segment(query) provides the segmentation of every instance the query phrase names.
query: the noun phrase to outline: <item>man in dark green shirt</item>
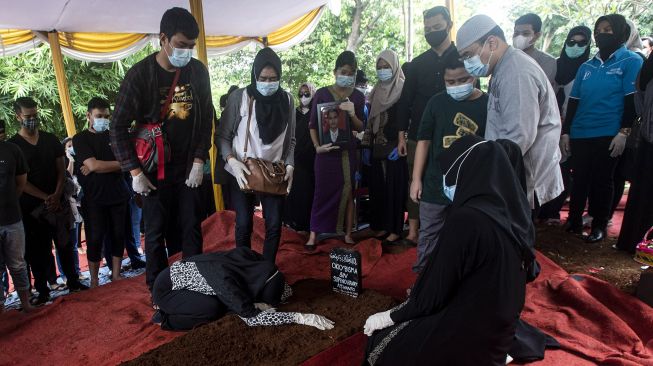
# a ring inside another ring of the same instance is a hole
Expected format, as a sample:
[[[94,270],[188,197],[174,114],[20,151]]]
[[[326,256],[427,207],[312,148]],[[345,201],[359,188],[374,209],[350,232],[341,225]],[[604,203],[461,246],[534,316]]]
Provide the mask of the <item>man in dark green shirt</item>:
[[[436,157],[459,138],[469,134],[484,136],[487,112],[488,96],[474,86],[477,80],[467,72],[457,53],[446,58],[444,76],[446,91],[432,97],[426,105],[417,136],[417,145],[410,192],[411,199],[419,204],[420,224],[419,237],[417,250],[418,258],[412,270],[419,273],[425,267],[428,256],[435,246],[446,215],[446,208],[452,202],[444,195],[442,184],[444,172],[440,168]],[[448,174],[457,174],[456,170]]]

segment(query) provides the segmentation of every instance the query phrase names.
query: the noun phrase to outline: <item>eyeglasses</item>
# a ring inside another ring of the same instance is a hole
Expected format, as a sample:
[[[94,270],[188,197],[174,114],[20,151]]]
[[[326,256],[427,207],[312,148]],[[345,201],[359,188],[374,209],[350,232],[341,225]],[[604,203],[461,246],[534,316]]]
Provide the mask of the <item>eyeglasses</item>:
[[[588,45],[588,41],[587,40],[577,41],[573,39],[571,39],[566,42],[566,44],[571,47],[577,45],[581,47],[584,47]]]
[[[311,95],[310,92],[305,92],[307,93],[299,93],[298,96],[299,98],[304,97],[308,98],[312,96]]]

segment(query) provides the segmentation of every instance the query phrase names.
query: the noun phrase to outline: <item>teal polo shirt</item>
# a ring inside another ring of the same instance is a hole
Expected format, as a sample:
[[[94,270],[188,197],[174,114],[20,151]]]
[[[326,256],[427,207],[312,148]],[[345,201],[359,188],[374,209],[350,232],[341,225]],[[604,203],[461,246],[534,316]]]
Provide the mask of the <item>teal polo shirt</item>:
[[[643,63],[642,57],[622,46],[609,57],[604,63],[597,55],[580,66],[569,98],[579,99],[578,107],[571,126],[570,133],[570,138],[584,138],[607,137],[615,136],[619,131],[621,124],[624,108],[624,97],[636,92],[635,81]]]

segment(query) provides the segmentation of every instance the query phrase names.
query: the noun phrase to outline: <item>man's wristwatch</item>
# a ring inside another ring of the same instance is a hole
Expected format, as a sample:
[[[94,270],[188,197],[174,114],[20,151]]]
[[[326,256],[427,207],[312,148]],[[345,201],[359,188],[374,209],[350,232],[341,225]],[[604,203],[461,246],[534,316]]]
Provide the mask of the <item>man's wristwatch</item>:
[[[619,130],[619,134],[620,133],[626,136],[629,136],[631,132],[631,128],[622,128]]]

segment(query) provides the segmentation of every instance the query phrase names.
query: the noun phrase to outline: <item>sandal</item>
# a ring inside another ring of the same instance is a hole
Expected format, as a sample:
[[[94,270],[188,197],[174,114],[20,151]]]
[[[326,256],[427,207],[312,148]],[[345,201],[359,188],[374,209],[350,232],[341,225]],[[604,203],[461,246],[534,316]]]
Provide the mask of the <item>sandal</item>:
[[[316,248],[317,245],[315,244],[310,244],[306,243],[308,244],[304,244],[304,249],[309,252],[313,252]]]
[[[51,292],[52,291],[62,291],[68,288],[67,287],[65,284],[56,283],[58,284],[54,285],[50,285]]]

